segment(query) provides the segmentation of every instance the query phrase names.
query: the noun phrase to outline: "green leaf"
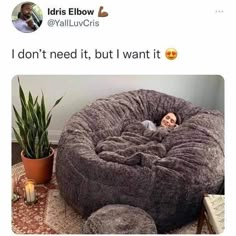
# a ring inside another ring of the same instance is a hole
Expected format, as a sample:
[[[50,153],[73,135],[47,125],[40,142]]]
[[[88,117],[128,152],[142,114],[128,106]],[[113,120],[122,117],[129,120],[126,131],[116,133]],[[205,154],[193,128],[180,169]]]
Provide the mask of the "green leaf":
[[[28,105],[31,104],[33,105],[33,98],[31,94],[31,92],[29,92]]]
[[[22,140],[25,140],[26,138],[26,133],[23,126],[20,122],[16,121],[16,123],[19,129],[19,133],[20,135]]]
[[[38,100],[38,96],[37,96],[34,102],[33,106],[35,106],[37,104]]]
[[[23,122],[23,121],[19,114],[14,105],[13,104],[13,108],[17,121],[21,123]]]
[[[20,98],[21,98],[23,103],[26,104],[26,100],[25,97],[24,92],[21,86],[19,76],[18,78],[19,90]]]
[[[23,142],[20,136],[16,130],[17,129],[13,128],[14,133],[17,140],[17,141],[23,150],[25,149],[24,143]]]
[[[63,97],[63,96],[57,100],[51,109],[52,109],[59,104]]]
[[[28,143],[27,148],[29,154],[30,152],[30,157],[33,157],[34,155],[33,144],[33,140],[31,134],[31,130],[29,130],[29,132],[27,134],[27,145]]]
[[[18,78],[19,90],[20,100],[22,108],[22,118],[25,119],[26,119],[26,101],[23,89],[22,88],[20,83],[19,76]]]
[[[34,123],[37,130],[39,127],[39,120],[37,116],[36,111],[33,106],[33,104],[29,104],[29,110]]]
[[[47,120],[46,129],[49,127],[51,121],[52,115],[52,113],[48,118]]]
[[[39,122],[39,126],[42,127],[42,122],[41,113],[41,109],[39,104],[37,102],[36,107],[36,114]]]
[[[62,100],[63,96],[59,98],[55,103],[48,113],[47,116],[47,120],[48,118],[49,117],[51,112],[55,106],[57,106],[60,102]]]
[[[17,140],[17,141],[21,147],[24,152],[24,153],[28,158],[30,155],[27,150],[26,145],[25,147],[24,143],[21,138],[17,131],[16,132],[15,128],[13,128],[14,133]]]
[[[20,99],[21,101],[22,115],[21,114],[22,119],[26,121],[27,123],[27,110],[26,103],[25,105],[22,101],[22,99]]]
[[[42,91],[41,107],[41,110],[42,124],[45,128],[46,125],[46,111],[44,99],[44,95]]]
[[[44,146],[45,144],[48,145],[48,133],[46,129],[42,134],[41,138],[40,136],[39,144],[40,146]],[[44,154],[47,156],[50,154],[46,153]],[[44,152],[42,149],[42,154],[43,156],[43,152]]]
[[[39,148],[40,150],[39,144],[36,143],[35,148],[35,157],[37,160],[40,156]]]
[[[24,152],[25,156],[32,158],[41,158],[50,155],[50,144],[48,138],[48,128],[50,124],[52,117],[51,111],[54,107],[58,105],[63,97],[59,98],[55,103],[49,112],[46,115],[46,110],[45,97],[42,91],[42,97],[39,103],[39,96],[35,98],[29,90],[27,101],[22,87],[21,86],[19,78],[18,77],[19,89],[19,96],[21,107],[21,114],[13,104],[14,115],[15,113],[16,125],[18,126],[18,130],[13,128],[14,133],[17,140]]]
[[[33,118],[30,111],[28,107],[27,106],[27,110],[26,111],[28,120],[27,121],[27,125],[29,128],[30,129],[34,129],[35,125],[33,121]]]

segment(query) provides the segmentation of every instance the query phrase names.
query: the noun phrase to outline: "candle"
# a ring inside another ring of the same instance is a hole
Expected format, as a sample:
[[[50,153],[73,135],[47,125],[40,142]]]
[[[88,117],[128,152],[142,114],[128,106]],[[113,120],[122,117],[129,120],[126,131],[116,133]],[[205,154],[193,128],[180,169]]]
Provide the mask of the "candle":
[[[15,174],[13,174],[12,179],[12,191],[11,189],[12,193],[12,202],[14,202],[18,200],[19,199],[18,188],[17,184],[18,184],[17,178]]]
[[[13,174],[12,181],[12,199],[14,199],[15,187],[15,178]]]
[[[27,203],[34,203],[36,200],[36,196],[34,184],[34,181],[30,180],[28,180],[27,182],[26,180],[25,187],[25,199]]]

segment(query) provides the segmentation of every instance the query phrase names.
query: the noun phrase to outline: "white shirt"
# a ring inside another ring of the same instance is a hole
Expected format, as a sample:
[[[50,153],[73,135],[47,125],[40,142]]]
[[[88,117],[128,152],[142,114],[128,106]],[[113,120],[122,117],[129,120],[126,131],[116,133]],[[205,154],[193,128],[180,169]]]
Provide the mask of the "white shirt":
[[[141,123],[148,129],[154,131],[158,130],[157,129],[156,125],[151,121],[150,120],[146,120]]]
[[[29,33],[34,31],[32,28],[28,26],[27,22],[19,18],[19,19],[13,21],[13,24],[17,30],[18,30],[25,33]]]

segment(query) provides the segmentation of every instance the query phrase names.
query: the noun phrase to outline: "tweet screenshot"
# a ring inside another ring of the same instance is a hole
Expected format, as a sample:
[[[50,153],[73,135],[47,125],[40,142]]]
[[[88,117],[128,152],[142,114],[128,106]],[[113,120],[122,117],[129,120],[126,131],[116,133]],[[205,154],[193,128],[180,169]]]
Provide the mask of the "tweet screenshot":
[[[1,230],[5,235],[24,234],[63,234],[218,234],[231,235],[236,231],[234,226],[235,212],[235,142],[235,77],[235,25],[236,19],[233,7],[221,0],[159,0],[141,1],[75,0],[27,1],[13,0],[1,2],[4,19],[1,48],[1,61],[2,77],[0,81],[1,111],[1,147],[2,151],[0,213]]]

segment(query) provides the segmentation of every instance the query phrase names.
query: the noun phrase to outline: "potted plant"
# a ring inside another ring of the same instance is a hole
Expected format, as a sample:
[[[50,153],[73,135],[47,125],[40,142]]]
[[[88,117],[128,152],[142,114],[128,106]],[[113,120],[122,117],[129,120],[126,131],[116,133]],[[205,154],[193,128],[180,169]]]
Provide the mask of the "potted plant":
[[[17,111],[16,107],[13,104],[13,109],[15,114],[16,122],[18,129],[13,128],[14,133],[17,140],[22,149],[21,156],[24,166],[27,178],[32,179],[37,183],[46,183],[51,179],[53,166],[54,154],[54,150],[49,142],[48,135],[48,128],[50,124],[52,116],[52,111],[54,107],[58,105],[62,98],[62,97],[57,100],[53,106],[48,112],[46,111],[45,100],[43,92],[42,91],[41,101],[38,96],[34,98],[29,90],[28,97],[27,99],[21,86],[19,78],[18,77],[19,91],[19,95],[21,106],[21,112]]]

